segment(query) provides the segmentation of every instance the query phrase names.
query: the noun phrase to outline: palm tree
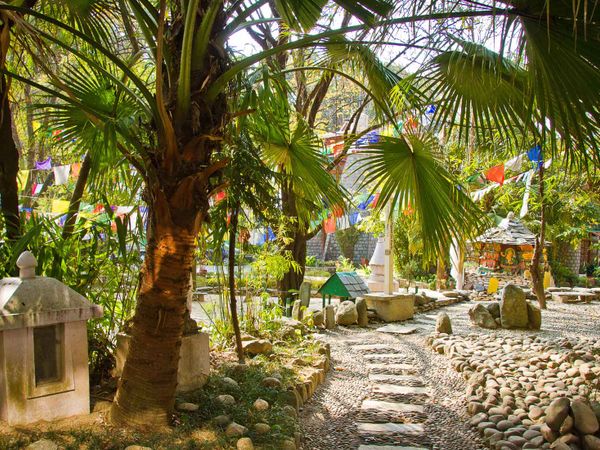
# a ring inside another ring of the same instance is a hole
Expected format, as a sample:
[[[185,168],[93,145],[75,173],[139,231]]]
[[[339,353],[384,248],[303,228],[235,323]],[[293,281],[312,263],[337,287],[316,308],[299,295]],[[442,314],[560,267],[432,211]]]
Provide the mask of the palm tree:
[[[596,50],[598,45],[598,11],[586,3],[577,9],[540,0],[526,3],[508,1],[502,2],[510,9],[504,25],[505,35],[513,38],[503,40],[501,52],[495,52],[481,45],[452,37],[447,41],[450,47],[433,58],[414,78],[420,89],[429,94],[429,100],[437,105],[435,122],[457,131],[459,138],[467,138],[475,133],[482,139],[493,139],[496,132],[505,144],[529,148],[534,141],[546,147],[545,156],[555,156],[560,150],[565,152],[567,165],[577,168],[600,165],[598,134],[600,130],[600,57]],[[545,308],[545,296],[540,266],[542,251],[545,244],[544,169],[542,164],[539,168],[539,194],[541,203],[540,232],[537,238],[531,268],[533,286],[541,308]],[[512,41],[519,41],[519,49],[509,49]]]
[[[85,119],[89,125],[103,129],[106,139],[119,149],[145,180],[146,187],[144,197],[149,207],[146,256],[140,280],[139,295],[133,322],[131,347],[111,413],[112,422],[142,426],[167,424],[174,402],[177,368],[196,236],[208,213],[208,198],[218,184],[218,174],[229,162],[221,152],[225,126],[231,117],[226,94],[229,84],[237,74],[254,63],[286,49],[309,45],[338,33],[334,30],[308,36],[238,61],[231,61],[224,43],[236,29],[253,25],[247,18],[267,1],[243,1],[195,0],[185,2],[129,0],[121,17],[130,17],[145,52],[132,58],[129,52],[123,55],[110,49],[93,36],[41,12],[18,6],[4,5],[0,7],[7,15],[27,14],[28,22],[20,21],[19,25],[37,46],[49,42],[64,49],[79,61],[77,68],[67,67],[59,74],[49,73],[52,86],[42,85],[14,74],[13,76],[59,98],[62,102],[51,109],[56,117]],[[322,5],[282,1],[285,20],[293,27],[309,29],[320,16]],[[354,2],[339,0],[339,4],[348,7],[361,20],[372,23],[376,13],[387,13],[390,8],[385,1]],[[87,82],[90,73],[104,79],[108,90],[103,94],[113,108],[107,108],[105,102],[94,102],[93,90]],[[47,30],[51,27],[61,31],[92,50],[83,52],[69,41],[63,41]]]
[[[378,23],[376,16],[390,13],[391,3],[383,0],[334,0],[363,23],[338,29],[328,29],[314,34],[298,32],[294,38],[250,56],[235,60],[228,53],[225,43],[237,29],[263,26],[266,20],[252,20],[252,13],[267,4],[268,0],[190,0],[186,2],[168,1],[129,0],[107,3],[129,20],[128,42],[139,42],[140,51],[132,57],[130,51],[114,51],[94,36],[49,15],[23,6],[0,5],[0,10],[10,17],[27,35],[31,46],[42,50],[47,43],[60,47],[79,62],[76,67],[66,65],[60,73],[55,73],[38,62],[48,75],[50,84],[36,83],[14,73],[10,75],[58,98],[60,103],[51,107],[53,114],[64,118],[77,117],[80,124],[101,129],[111,148],[117,148],[145,181],[144,197],[149,207],[146,256],[141,274],[137,306],[133,322],[131,347],[111,413],[112,422],[147,427],[167,425],[174,403],[177,369],[196,236],[208,213],[208,198],[215,189],[221,188],[220,173],[230,162],[223,150],[226,126],[238,112],[231,109],[227,94],[239,73],[257,62],[276,57],[286,50],[328,44],[332,38],[381,24],[406,23],[455,17],[503,14],[512,17],[512,12],[494,8],[416,13]],[[378,178],[372,182],[382,184],[382,198],[399,203],[412,199],[413,208],[420,208],[425,238],[445,239],[463,225],[472,222],[471,208],[450,177],[445,175],[423,144],[426,140],[406,137],[385,141],[371,153]],[[310,30],[321,15],[325,1],[278,0],[277,4],[283,21],[296,30]],[[105,81],[104,99],[99,103],[87,81],[90,73]],[[56,35],[71,37],[65,41]],[[18,14],[27,14],[25,21]]]

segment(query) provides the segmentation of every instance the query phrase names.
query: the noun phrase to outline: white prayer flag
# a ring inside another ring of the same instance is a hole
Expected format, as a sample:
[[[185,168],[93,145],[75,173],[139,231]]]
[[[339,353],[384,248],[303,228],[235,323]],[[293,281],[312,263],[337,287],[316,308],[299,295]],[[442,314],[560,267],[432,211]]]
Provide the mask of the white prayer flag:
[[[55,178],[55,185],[62,185],[67,183],[68,182],[71,166],[69,165],[63,165],[61,166],[57,166],[53,167],[53,170]]]

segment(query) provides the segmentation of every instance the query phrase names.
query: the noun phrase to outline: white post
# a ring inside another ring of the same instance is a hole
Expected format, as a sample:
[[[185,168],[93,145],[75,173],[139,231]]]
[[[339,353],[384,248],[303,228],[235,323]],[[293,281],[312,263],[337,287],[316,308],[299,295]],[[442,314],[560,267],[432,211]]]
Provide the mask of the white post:
[[[384,294],[389,295],[393,294],[394,286],[394,280],[393,247],[392,243],[393,235],[393,224],[391,203],[390,202],[386,208],[385,216],[386,214],[386,223],[384,240],[385,244],[384,265]]]

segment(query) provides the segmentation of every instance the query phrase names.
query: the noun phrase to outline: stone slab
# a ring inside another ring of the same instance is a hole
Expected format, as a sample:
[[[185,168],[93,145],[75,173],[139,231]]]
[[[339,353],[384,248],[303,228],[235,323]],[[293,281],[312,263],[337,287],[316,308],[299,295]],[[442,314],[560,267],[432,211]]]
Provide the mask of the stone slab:
[[[397,413],[419,413],[424,414],[424,407],[421,405],[416,405],[398,402],[383,401],[377,400],[373,400],[367,399],[362,402],[361,406],[361,410],[374,410],[386,412]]]
[[[393,350],[393,347],[389,345],[383,344],[363,344],[359,345],[356,345],[353,347],[355,350],[362,351],[387,350]]]
[[[413,358],[403,354],[399,353],[397,354],[393,353],[389,353],[383,354],[380,353],[376,354],[368,354],[364,355],[364,358],[367,359],[383,361],[396,360],[408,361],[412,361]]]
[[[417,327],[411,326],[392,324],[390,324],[376,329],[376,331],[385,333],[396,334],[400,334],[404,335],[411,334],[417,331]]]
[[[413,294],[405,294],[397,293],[388,295],[381,293],[373,293],[364,295],[368,308],[375,310],[379,318],[385,322],[392,322],[410,319],[414,316],[414,304],[415,298]]]
[[[419,378],[413,376],[405,375],[384,374],[374,373],[369,373],[369,381],[388,383],[386,384],[411,385],[424,385],[423,381]]]
[[[414,365],[408,364],[399,364],[395,363],[391,364],[379,363],[373,363],[371,364],[367,364],[367,368],[371,370],[379,370],[392,372],[395,371],[399,371],[413,373],[417,373],[417,369]]]
[[[427,387],[400,386],[391,384],[378,384],[373,386],[373,392],[381,394],[414,395],[429,395]]]
[[[427,449],[423,447],[403,446],[391,446],[385,445],[381,446],[377,445],[360,445],[358,450],[427,450]]]
[[[381,434],[388,435],[393,434],[416,435],[424,434],[424,427],[420,424],[407,424],[385,423],[357,423],[357,426],[359,434]]]

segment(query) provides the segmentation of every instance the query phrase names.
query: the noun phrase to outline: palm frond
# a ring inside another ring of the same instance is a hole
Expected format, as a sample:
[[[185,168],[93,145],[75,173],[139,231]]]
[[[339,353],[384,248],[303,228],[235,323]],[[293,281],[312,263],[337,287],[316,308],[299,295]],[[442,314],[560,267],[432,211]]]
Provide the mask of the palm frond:
[[[326,170],[328,162],[322,152],[322,142],[301,116],[291,111],[285,95],[275,94],[269,89],[278,89],[274,86],[269,85],[256,96],[256,113],[249,118],[248,125],[254,140],[260,144],[264,161],[283,176],[286,183],[291,183],[295,194],[299,218],[304,226],[308,225],[315,211],[322,209],[324,205],[332,206],[336,205],[343,206],[346,202],[346,196],[330,173]]]
[[[392,207],[402,210],[412,210],[420,226],[424,242],[424,253],[431,259],[443,248],[448,248],[455,237],[463,241],[481,230],[485,222],[480,211],[456,180],[446,169],[436,154],[438,147],[437,141],[430,136],[406,135],[401,137],[381,137],[380,142],[361,151],[363,156],[357,163],[363,182],[360,189],[369,188],[381,194],[377,205],[379,210],[391,202]]]

